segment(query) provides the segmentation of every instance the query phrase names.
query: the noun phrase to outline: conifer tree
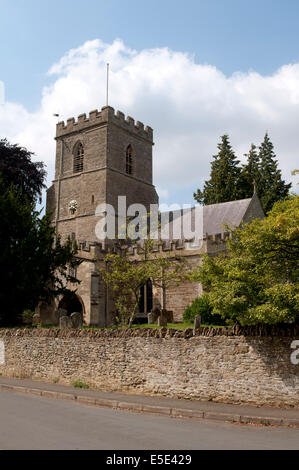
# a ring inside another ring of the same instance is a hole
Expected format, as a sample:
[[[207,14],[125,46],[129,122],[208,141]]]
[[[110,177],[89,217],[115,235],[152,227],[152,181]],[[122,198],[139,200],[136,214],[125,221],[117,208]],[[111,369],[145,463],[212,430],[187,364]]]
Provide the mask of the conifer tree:
[[[217,155],[213,156],[214,159],[211,164],[211,172],[209,181],[206,181],[202,192],[199,188],[194,194],[194,198],[198,203],[206,205],[235,200],[239,198],[239,192],[238,183],[241,171],[239,166],[239,162],[236,158],[230,144],[228,135],[223,135],[221,138],[221,142],[218,146],[219,151]]]
[[[210,179],[205,182],[203,192],[199,188],[194,195],[194,199],[201,204],[205,205],[230,201],[240,199],[252,198],[255,184],[258,195],[260,199],[265,213],[269,212],[272,208],[275,202],[281,201],[288,196],[291,186],[282,179],[272,144],[267,133],[257,152],[257,147],[253,143],[247,155],[247,163],[241,167],[232,150],[227,135],[222,136],[222,141],[218,145],[219,151],[212,161]]]
[[[283,200],[289,193],[292,184],[287,184],[281,177],[281,172],[278,168],[278,164],[276,158],[273,148],[273,145],[269,138],[268,133],[266,133],[264,139],[264,140],[259,148],[259,179],[258,183],[259,191],[259,196],[265,213],[269,212],[272,208],[275,202]]]
[[[247,162],[242,168],[238,185],[239,189],[240,198],[244,199],[252,197],[255,185],[258,195],[261,193],[260,176],[260,172],[259,167],[260,159],[257,151],[257,147],[253,144],[252,144],[248,154],[244,154],[247,158]]]

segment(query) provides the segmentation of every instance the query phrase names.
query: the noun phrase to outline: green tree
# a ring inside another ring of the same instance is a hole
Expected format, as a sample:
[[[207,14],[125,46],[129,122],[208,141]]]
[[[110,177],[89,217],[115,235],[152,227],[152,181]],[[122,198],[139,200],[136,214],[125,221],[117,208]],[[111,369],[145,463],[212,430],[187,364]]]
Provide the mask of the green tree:
[[[51,225],[49,216],[40,217],[40,213],[34,211],[33,204],[12,186],[9,191],[5,190],[4,184],[0,182],[0,215],[1,219],[0,232],[1,255],[0,260],[1,281],[0,286],[0,325],[16,325],[20,320],[25,309],[33,310],[40,300],[50,300],[54,296],[70,292],[65,286],[67,281],[78,282],[75,278],[69,275],[68,268],[77,266],[80,262],[75,258],[76,249],[69,240],[65,245],[61,244],[60,239],[55,237],[55,230]]]
[[[263,208],[266,214],[272,208],[275,202],[283,200],[289,193],[291,185],[286,183],[281,177],[281,172],[278,167],[273,145],[266,132],[264,140],[258,150],[256,146],[252,144],[248,154],[244,154],[247,158],[247,164],[240,166],[232,150],[227,135],[222,136],[222,142],[218,145],[219,153],[215,156],[211,164],[211,171],[210,180],[205,182],[203,192],[199,189],[194,193],[194,197],[197,202],[204,205],[225,202],[232,200],[251,198],[255,187],[262,204]]]
[[[166,310],[167,306],[167,299],[166,295],[167,289],[171,286],[177,286],[190,278],[191,270],[184,259],[175,255],[163,253],[163,256],[156,251],[155,241],[149,238],[138,244],[139,256],[135,257],[130,254],[127,249],[131,242],[127,239],[126,243],[115,245],[119,253],[110,254],[105,257],[106,269],[101,269],[103,279],[107,286],[113,289],[118,318],[121,324],[131,327],[133,321],[139,304],[141,293],[141,287],[145,285],[149,279],[152,281],[153,286],[160,288],[162,292],[162,310]]]
[[[221,143],[217,145],[219,150],[218,154],[213,156],[213,160],[211,164],[211,170],[210,179],[205,182],[203,192],[199,189],[194,194],[194,198],[198,203],[206,205],[235,200],[239,198],[239,190],[238,185],[241,169],[240,171],[239,162],[234,153],[230,144],[228,135],[223,135],[221,138]]]
[[[247,163],[242,166],[240,177],[238,184],[240,193],[240,198],[245,199],[251,197],[254,191],[254,184],[258,194],[260,194],[262,189],[260,183],[260,172],[259,167],[260,159],[257,151],[257,147],[253,144],[252,144],[248,154],[244,154],[247,158]]]
[[[205,257],[202,265],[193,276],[193,280],[201,281],[209,291],[209,296],[213,309],[213,314],[219,314],[226,320],[243,324],[299,322],[299,196],[294,196],[276,203],[266,218],[262,220],[258,219],[234,231],[232,240],[228,242],[227,254],[211,258]]]
[[[119,253],[110,254],[105,257],[106,269],[101,271],[103,279],[107,286],[113,290],[118,321],[121,325],[131,327],[139,304],[141,294],[140,289],[146,283],[153,273],[153,266],[145,260],[140,261],[132,258],[126,249],[122,249]]]
[[[272,208],[275,202],[280,201],[287,197],[291,187],[291,183],[289,184],[282,180],[281,176],[281,172],[278,168],[278,164],[276,158],[273,145],[269,138],[268,133],[266,133],[264,139],[264,140],[259,148],[259,169],[258,192],[265,213],[268,213]]]
[[[163,311],[167,311],[167,290],[171,287],[178,286],[183,282],[188,280],[188,275],[190,274],[191,270],[187,263],[185,259],[179,256],[174,256],[174,258],[171,253],[166,256],[160,256],[155,254],[151,259],[150,262],[153,266],[153,270],[151,279],[154,286],[160,288],[162,292],[162,300],[161,307]]]
[[[210,301],[209,295],[206,292],[199,297],[195,298],[191,304],[187,306],[183,314],[183,320],[186,322],[194,322],[195,317],[200,314],[201,318],[201,324],[206,325],[216,325],[220,326],[225,324],[224,320],[222,319],[220,315],[212,314],[213,308]]]
[[[26,149],[19,146],[10,144],[6,139],[0,140],[0,173],[2,180],[2,191],[9,190],[12,184],[18,193],[20,190],[23,198],[27,197],[30,202],[34,202],[41,201],[42,190],[46,187],[44,183],[46,173],[43,162],[32,162],[31,158],[34,154]]]

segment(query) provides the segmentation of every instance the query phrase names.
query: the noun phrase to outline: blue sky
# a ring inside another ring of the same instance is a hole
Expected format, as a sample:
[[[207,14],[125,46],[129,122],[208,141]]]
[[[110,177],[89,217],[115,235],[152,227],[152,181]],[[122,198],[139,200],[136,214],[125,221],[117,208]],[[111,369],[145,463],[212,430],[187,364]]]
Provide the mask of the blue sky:
[[[272,74],[281,64],[297,62],[299,58],[298,36],[299,24],[299,0],[185,0],[184,2],[175,0],[153,0],[149,1],[123,0],[0,0],[2,20],[0,31],[1,57],[1,78],[5,82],[7,99],[21,102],[31,109],[38,105],[42,88],[48,80],[45,74],[51,65],[70,49],[80,46],[87,40],[99,38],[106,42],[110,42],[117,38],[123,39],[127,46],[137,50],[167,46],[174,50],[194,53],[196,62],[214,65],[227,75],[237,71],[246,71],[253,69],[262,74]]]
[[[0,113],[1,136],[6,136],[32,148],[48,164],[49,178],[53,177],[53,146],[46,136],[53,137],[55,123],[50,125],[46,118],[52,110],[48,102],[52,100],[54,113],[58,102],[62,114],[86,112],[104,104],[102,93],[97,94],[95,82],[87,84],[93,93],[86,92],[86,103],[69,104],[77,99],[78,93],[74,83],[82,78],[77,66],[68,55],[71,49],[79,50],[87,41],[100,40],[107,46],[96,46],[92,42],[79,54],[82,61],[81,67],[91,67],[91,71],[97,70],[99,87],[103,86],[101,71],[104,66],[104,51],[115,70],[115,80],[112,84],[113,105],[154,127],[156,139],[156,182],[166,199],[191,202],[193,190],[208,177],[209,162],[221,134],[228,132],[231,136],[234,149],[242,155],[253,142],[259,145],[266,130],[270,131],[285,177],[288,178],[298,156],[293,154],[298,147],[295,122],[298,118],[297,109],[299,105],[295,89],[299,87],[299,0],[187,0],[183,1],[87,0],[0,0],[1,15],[0,42],[1,61],[0,81],[4,82],[6,106]],[[153,99],[147,101],[148,89],[154,89],[157,80],[154,75],[150,80],[141,68],[147,66],[142,57],[148,49],[154,50],[155,60],[151,59],[151,67],[166,74],[170,84],[171,93],[160,85],[154,90]],[[138,80],[148,81],[146,90],[135,92],[130,89],[126,100],[116,87],[125,89],[133,81],[125,82],[124,71],[136,69]],[[180,181],[181,167],[169,177],[165,178],[166,171],[181,152],[189,155],[190,182],[187,174]],[[113,44],[119,37],[127,51],[112,55],[108,46]],[[186,129],[179,132],[172,122],[174,113],[183,116]],[[69,82],[64,95],[56,93],[64,80]],[[186,69],[186,79],[180,88],[175,86],[178,77],[184,74]],[[98,56],[92,67],[85,59],[90,54]],[[205,110],[201,116],[192,105],[192,100]],[[56,67],[64,56],[69,66]],[[224,107],[228,114],[219,117],[219,110]],[[168,48],[169,54],[161,55],[160,48]],[[56,73],[47,74],[55,63]],[[219,106],[219,96],[225,95],[224,101]],[[258,113],[256,120],[250,117],[254,112]],[[255,104],[255,110],[251,109],[248,101]],[[237,72],[242,72],[242,77],[234,78]],[[172,76],[166,73],[173,66]],[[64,101],[69,89],[73,92]],[[180,95],[180,90],[185,93],[185,100]],[[190,101],[189,88],[194,95]],[[176,139],[176,146],[168,140]],[[187,127],[188,112],[191,120]],[[280,67],[290,67],[280,72]],[[45,95],[47,103],[42,102]]]

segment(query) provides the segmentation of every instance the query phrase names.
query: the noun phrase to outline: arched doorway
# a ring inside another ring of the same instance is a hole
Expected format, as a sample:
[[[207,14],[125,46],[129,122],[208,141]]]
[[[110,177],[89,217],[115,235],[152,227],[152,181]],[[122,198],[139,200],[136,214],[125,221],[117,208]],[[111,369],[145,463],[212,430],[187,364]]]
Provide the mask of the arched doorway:
[[[84,314],[84,310],[83,303],[76,294],[74,294],[69,296],[65,296],[60,300],[59,305],[58,307],[67,311],[67,314],[70,315],[75,312],[77,312]]]

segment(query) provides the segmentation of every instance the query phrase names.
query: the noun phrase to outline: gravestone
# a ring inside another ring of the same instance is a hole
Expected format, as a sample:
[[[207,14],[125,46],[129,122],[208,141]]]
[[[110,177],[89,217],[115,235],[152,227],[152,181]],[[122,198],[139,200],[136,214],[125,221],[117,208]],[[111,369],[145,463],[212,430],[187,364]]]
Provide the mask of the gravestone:
[[[54,311],[53,316],[53,323],[54,325],[58,325],[61,317],[66,316],[67,316],[67,310],[61,309],[63,308],[58,308],[58,309]]]
[[[59,325],[60,329],[71,329],[72,327],[72,322],[71,318],[67,316],[62,316],[59,321]]]
[[[173,311],[167,310],[162,310],[162,315],[166,317],[168,323],[173,323]]]
[[[194,321],[194,330],[199,329],[201,325],[201,317],[202,316],[199,315],[195,316]]]
[[[154,316],[152,312],[150,314],[149,312],[147,316],[148,320],[148,324],[153,324],[154,322]]]
[[[166,327],[167,325],[167,317],[161,313],[161,314],[158,318],[158,326],[161,327]]]
[[[152,309],[151,313],[153,321],[153,323],[157,321],[161,313],[160,309],[158,307],[154,307],[156,308]]]
[[[78,312],[75,312],[71,314],[70,319],[71,317],[72,327],[76,329],[81,329],[83,325],[83,321],[82,314]]]
[[[48,325],[53,324],[53,315],[54,311],[53,308],[53,304],[42,301],[43,302],[39,302],[39,303],[35,310],[35,313],[39,315],[40,319],[39,323],[43,325]]]
[[[34,314],[32,318],[32,326],[36,326],[41,323],[41,318],[39,314]]]

